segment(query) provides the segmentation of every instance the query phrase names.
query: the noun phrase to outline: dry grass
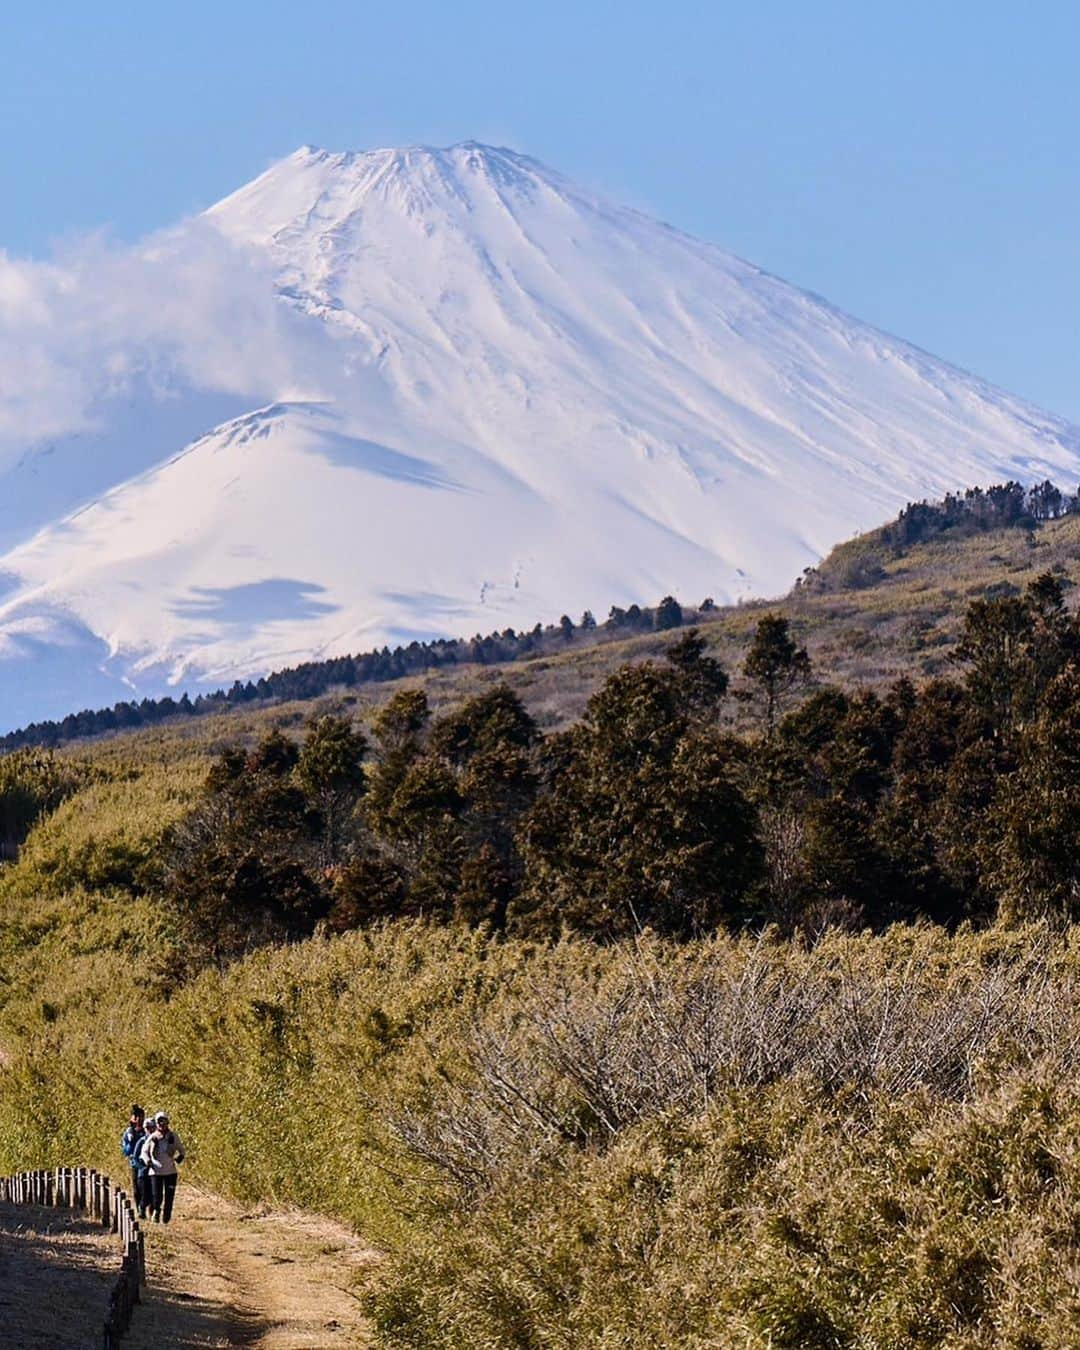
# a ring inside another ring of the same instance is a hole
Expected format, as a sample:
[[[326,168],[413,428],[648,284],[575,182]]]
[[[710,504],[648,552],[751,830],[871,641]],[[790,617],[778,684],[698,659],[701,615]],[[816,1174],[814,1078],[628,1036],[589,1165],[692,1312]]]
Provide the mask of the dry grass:
[[[190,1150],[173,1227],[150,1232],[152,1268],[166,1316],[187,1318],[187,1345],[342,1346],[363,1341],[358,1295],[373,1282],[374,1343],[419,1349],[499,1350],[508,1345],[559,1347],[744,1346],[759,1350],[876,1350],[947,1345],[956,1350],[1049,1350],[1080,1343],[1076,1274],[1080,1225],[1079,930],[959,932],[900,927],[881,936],[829,933],[816,945],[717,937],[681,946],[651,940],[603,949],[575,940],[548,949],[454,929],[398,924],[260,953],[140,1009],[118,984],[94,1006],[75,1005],[12,1049],[0,1092],[0,1153],[43,1164],[83,1149],[89,1162],[113,1161],[127,1091],[168,1104]],[[336,1214],[388,1251],[373,1278],[363,1246],[346,1231],[283,1208],[290,1203]],[[248,1196],[249,1210],[217,1205],[195,1189],[203,1184]],[[169,1032],[161,1054],[144,1050],[162,1024]]]
[[[434,1102],[425,1094],[423,1109],[391,1116],[392,1124],[411,1153],[470,1196],[498,1183],[502,1171],[570,1143],[599,1149],[642,1123],[703,1113],[722,1095],[796,1080],[808,1100],[860,1102],[920,1093],[942,1101],[963,1101],[976,1094],[978,1075],[997,1079],[1017,1069],[1071,1083],[1080,1073],[1080,982],[1059,937],[1046,932],[1006,957],[955,964],[944,970],[925,961],[926,950],[915,938],[906,957],[875,969],[866,943],[832,939],[804,951],[768,939],[707,943],[685,950],[680,961],[652,942],[623,946],[600,982],[591,971],[558,968],[537,976],[472,1026],[457,1068],[442,1068]]]

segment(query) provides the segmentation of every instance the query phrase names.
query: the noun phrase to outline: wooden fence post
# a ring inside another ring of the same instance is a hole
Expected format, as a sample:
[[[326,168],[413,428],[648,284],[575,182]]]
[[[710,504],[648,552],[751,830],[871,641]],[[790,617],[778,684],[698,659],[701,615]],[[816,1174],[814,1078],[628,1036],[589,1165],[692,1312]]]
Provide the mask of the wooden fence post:
[[[113,1185],[110,1178],[94,1169],[58,1167],[51,1169],[35,1169],[0,1178],[0,1200],[8,1203],[63,1207],[80,1211],[119,1237],[122,1250],[120,1272],[110,1294],[108,1310],[103,1325],[103,1344],[106,1350],[116,1350],[123,1334],[129,1327],[134,1306],[141,1301],[141,1289],[146,1283],[145,1239],[130,1198],[122,1187]]]

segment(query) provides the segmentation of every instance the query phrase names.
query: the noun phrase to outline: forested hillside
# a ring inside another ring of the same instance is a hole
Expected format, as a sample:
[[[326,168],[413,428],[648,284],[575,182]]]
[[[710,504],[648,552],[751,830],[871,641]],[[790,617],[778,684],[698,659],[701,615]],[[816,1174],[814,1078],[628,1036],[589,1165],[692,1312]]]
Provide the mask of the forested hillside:
[[[899,674],[933,673],[955,635],[966,598],[1015,593],[1042,570],[1067,577],[1080,552],[1079,496],[1064,493],[1048,481],[1026,490],[1015,481],[933,502],[911,502],[894,521],[836,547],[817,569],[809,569],[781,602],[827,679],[875,684]],[[527,698],[541,725],[557,725],[578,714],[596,682],[620,663],[661,652],[664,634],[687,625],[707,626],[710,643],[724,662],[737,664],[755,614],[776,606],[759,602],[721,608],[709,597],[692,606],[667,595],[656,606],[614,606],[600,622],[590,612],[521,631],[508,629],[453,641],[412,642],[405,646],[308,662],[207,694],[125,702],[15,729],[0,737],[0,750],[59,745],[74,740],[287,703],[339,698],[348,691],[365,703],[382,698],[382,686],[422,676],[432,704],[464,698],[498,671]]]
[[[567,637],[562,655],[332,693],[319,703],[250,707],[51,751],[24,748],[0,760],[4,863],[0,892],[0,1169],[80,1158],[113,1164],[115,1126],[132,1094],[171,1104],[201,1177],[246,1199],[285,1199],[349,1219],[387,1253],[365,1296],[387,1346],[649,1345],[1057,1347],[1080,1339],[1080,1311],[1070,1292],[1080,1248],[1077,920],[1080,808],[1080,624],[1070,603],[1080,561],[1076,519],[983,521],[948,512],[846,544],[781,605],[720,612],[621,641]]]

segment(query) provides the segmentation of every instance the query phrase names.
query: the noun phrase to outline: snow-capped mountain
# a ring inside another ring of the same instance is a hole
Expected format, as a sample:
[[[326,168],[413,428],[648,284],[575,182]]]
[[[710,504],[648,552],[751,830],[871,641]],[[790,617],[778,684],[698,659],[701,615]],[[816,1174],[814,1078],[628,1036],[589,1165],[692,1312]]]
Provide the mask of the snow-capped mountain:
[[[0,466],[0,717],[8,724],[114,698],[232,680],[305,659],[422,637],[466,635],[675,593],[690,601],[779,593],[838,540],[887,518],[908,500],[1011,477],[1073,485],[1080,476],[1080,430],[860,322],[715,247],[581,189],[529,157],[472,144],[350,154],[303,148],[199,217],[107,261],[108,304],[93,298],[101,269],[84,262],[48,285],[38,309],[88,291],[76,365],[89,392],[47,436],[49,388],[0,412],[0,444],[17,447]],[[22,289],[46,283],[28,271]]]

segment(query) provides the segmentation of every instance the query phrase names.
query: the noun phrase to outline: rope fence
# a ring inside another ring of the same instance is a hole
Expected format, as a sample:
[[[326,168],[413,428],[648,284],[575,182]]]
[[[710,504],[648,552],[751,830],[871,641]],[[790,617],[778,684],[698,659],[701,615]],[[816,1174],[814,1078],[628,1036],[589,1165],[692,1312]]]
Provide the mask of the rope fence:
[[[106,1175],[92,1168],[76,1167],[21,1172],[8,1177],[0,1177],[0,1200],[11,1204],[61,1208],[84,1214],[118,1237],[122,1253],[120,1271],[111,1291],[103,1331],[103,1350],[116,1350],[123,1334],[129,1327],[134,1306],[140,1301],[140,1287],[146,1284],[145,1251],[144,1237],[128,1194]]]

